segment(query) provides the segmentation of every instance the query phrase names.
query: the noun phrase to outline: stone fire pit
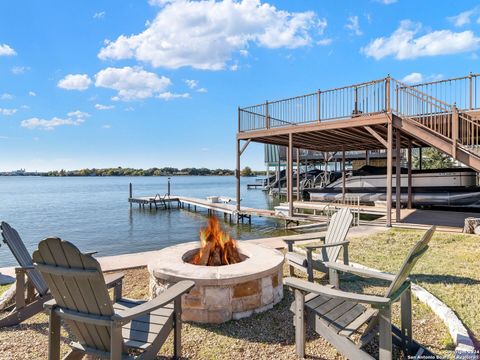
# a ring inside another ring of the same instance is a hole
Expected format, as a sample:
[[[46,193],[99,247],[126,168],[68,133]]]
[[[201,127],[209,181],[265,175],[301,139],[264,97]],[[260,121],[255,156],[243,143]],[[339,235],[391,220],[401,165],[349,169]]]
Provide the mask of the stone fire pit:
[[[182,280],[189,279],[195,281],[195,286],[190,292],[182,297],[182,320],[204,323],[220,323],[233,319],[238,319],[270,309],[283,298],[283,265],[284,257],[281,252],[258,245],[245,242],[238,241],[237,246],[243,261],[232,265],[216,266],[206,266],[194,265],[187,262],[198,249],[199,243],[195,242],[186,243],[166,248],[160,251],[156,259],[148,264],[148,270],[150,274],[150,298],[156,297],[172,284]]]

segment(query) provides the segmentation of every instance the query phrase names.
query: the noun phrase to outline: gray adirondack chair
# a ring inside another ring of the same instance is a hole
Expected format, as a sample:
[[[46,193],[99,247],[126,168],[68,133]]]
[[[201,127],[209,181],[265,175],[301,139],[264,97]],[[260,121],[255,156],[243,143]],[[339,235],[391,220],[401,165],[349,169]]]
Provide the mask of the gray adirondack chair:
[[[0,327],[16,325],[38,313],[43,310],[43,304],[52,298],[49,288],[39,271],[34,268],[32,259],[17,231],[5,222],[0,222],[0,228],[3,240],[8,246],[20,266],[15,268],[16,278],[15,303],[6,309],[7,316],[0,318]],[[120,273],[112,274],[106,276],[107,283],[109,288],[115,288],[117,295],[121,294],[122,280],[124,275]]]
[[[287,250],[286,259],[289,266],[290,275],[293,277],[295,268],[307,273],[309,282],[313,282],[313,269],[326,273],[330,270],[324,264],[328,262],[336,262],[340,253],[341,248],[343,248],[343,256],[344,264],[348,265],[348,249],[349,241],[345,239],[354,218],[349,208],[342,208],[333,215],[331,219],[325,237],[316,237],[306,236],[295,239],[283,239],[287,244]],[[306,255],[299,254],[294,252],[293,245],[295,241],[304,241],[306,240],[320,240],[324,244],[306,246]],[[315,249],[320,251],[314,254]]]
[[[294,289],[295,295],[294,309],[295,313],[294,317],[296,342],[296,352],[299,357],[303,358],[305,354],[305,323],[309,324],[318,333],[334,346],[341,354],[350,359],[369,360],[375,359],[360,348],[367,343],[378,333],[379,337],[379,360],[390,360],[392,356],[392,337],[399,344],[407,356],[419,350],[418,345],[412,339],[411,298],[411,286],[408,276],[419,258],[428,248],[428,244],[436,228],[432,226],[413,247],[406,258],[398,273],[394,275],[356,268],[336,263],[328,263],[327,266],[336,271],[348,272],[364,277],[380,279],[391,283],[384,297],[346,292],[333,287],[325,286],[290,277],[284,280],[285,284]],[[391,305],[400,299],[401,303],[401,330],[394,328],[391,323]],[[357,346],[349,337],[366,323],[368,324]]]
[[[181,357],[181,295],[187,292],[195,285],[193,281],[183,281],[174,285],[159,296],[147,302],[137,301],[121,298],[111,301],[100,265],[91,255],[83,254],[71,243],[55,238],[48,238],[41,241],[33,256],[35,268],[39,270],[50,288],[54,298],[46,303],[45,307],[50,317],[49,348],[49,360],[60,359],[60,319],[63,319],[79,342],[71,344],[72,350],[67,356],[68,359],[79,359],[88,354],[114,360],[125,359],[153,359],[172,330],[174,331],[174,357]]]

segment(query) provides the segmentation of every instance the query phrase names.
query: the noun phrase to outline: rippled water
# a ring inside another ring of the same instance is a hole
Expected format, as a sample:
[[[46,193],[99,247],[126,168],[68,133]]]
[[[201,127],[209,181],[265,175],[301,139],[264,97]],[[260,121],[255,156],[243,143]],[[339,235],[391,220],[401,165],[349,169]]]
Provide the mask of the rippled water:
[[[38,242],[47,236],[53,235],[72,242],[84,251],[95,250],[102,256],[159,249],[171,245],[198,239],[198,229],[206,223],[206,211],[194,213],[184,210],[140,210],[135,204],[131,210],[128,203],[128,184],[132,181],[134,196],[148,196],[167,193],[167,177],[70,177],[66,178],[54,177],[0,177],[0,220],[8,222],[17,229],[30,252],[34,250]],[[235,177],[206,177],[183,176],[171,178],[171,194],[203,198],[212,195],[235,197]],[[252,225],[245,224],[240,226],[223,223],[224,227],[237,239],[244,239],[285,234],[283,224],[271,219],[253,218]],[[242,178],[242,205],[259,208],[272,208],[274,205],[268,195],[259,190],[246,190],[246,184],[254,182],[254,178]],[[15,261],[6,245],[0,246],[0,267],[14,265]]]

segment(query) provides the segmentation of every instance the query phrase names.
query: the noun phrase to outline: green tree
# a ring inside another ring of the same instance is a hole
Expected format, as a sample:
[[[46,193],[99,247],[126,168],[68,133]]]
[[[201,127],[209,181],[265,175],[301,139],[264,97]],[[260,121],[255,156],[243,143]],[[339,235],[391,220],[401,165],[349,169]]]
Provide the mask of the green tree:
[[[241,176],[254,176],[254,174],[251,168],[247,166],[246,167],[245,166],[241,172]]]
[[[422,154],[421,169],[439,169],[450,168],[453,166],[454,162],[452,158],[446,154],[434,148],[422,148]],[[414,155],[413,164],[415,168],[420,168],[420,160],[419,151]]]

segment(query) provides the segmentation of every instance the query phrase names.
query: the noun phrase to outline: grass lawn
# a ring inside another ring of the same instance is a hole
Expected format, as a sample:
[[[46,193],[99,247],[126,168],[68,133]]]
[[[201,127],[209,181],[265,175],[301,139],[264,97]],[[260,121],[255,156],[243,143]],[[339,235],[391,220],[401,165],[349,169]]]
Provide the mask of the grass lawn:
[[[413,270],[412,280],[429,291],[454,310],[461,320],[467,326],[477,339],[480,339],[480,236],[437,232],[431,240],[429,249],[419,261]],[[421,238],[423,231],[399,229],[393,229],[389,231],[368,236],[352,238],[349,250],[351,261],[392,273],[396,273],[412,245]]]
[[[10,284],[6,285],[0,285],[0,295],[1,295],[12,285]]]

